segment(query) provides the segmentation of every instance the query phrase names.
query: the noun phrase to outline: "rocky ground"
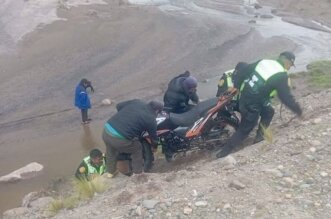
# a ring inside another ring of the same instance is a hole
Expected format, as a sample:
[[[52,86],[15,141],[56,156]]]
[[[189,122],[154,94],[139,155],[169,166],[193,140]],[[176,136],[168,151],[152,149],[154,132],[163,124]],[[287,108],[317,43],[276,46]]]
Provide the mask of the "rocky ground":
[[[76,208],[69,210],[62,210],[53,218],[202,218],[329,218],[331,211],[331,165],[329,161],[331,154],[330,144],[331,128],[331,104],[323,101],[331,98],[331,89],[310,94],[304,93],[299,100],[304,109],[304,119],[293,119],[293,114],[283,108],[281,117],[278,108],[272,126],[274,143],[263,142],[252,146],[247,146],[227,157],[222,159],[214,159],[215,154],[209,152],[201,153],[193,163],[189,157],[185,158],[175,170],[170,169],[162,173],[155,173],[136,175],[129,177],[120,175],[112,179],[104,178],[106,184],[110,185],[110,189],[103,193],[95,195],[92,200],[81,202]],[[49,197],[45,197],[32,201],[27,196],[23,207],[7,211],[4,218],[10,218],[19,215],[25,218],[39,218],[48,217],[50,213],[45,206],[53,199]],[[161,157],[155,162],[165,162]],[[302,92],[296,89],[297,94]],[[251,144],[249,139],[246,144]]]

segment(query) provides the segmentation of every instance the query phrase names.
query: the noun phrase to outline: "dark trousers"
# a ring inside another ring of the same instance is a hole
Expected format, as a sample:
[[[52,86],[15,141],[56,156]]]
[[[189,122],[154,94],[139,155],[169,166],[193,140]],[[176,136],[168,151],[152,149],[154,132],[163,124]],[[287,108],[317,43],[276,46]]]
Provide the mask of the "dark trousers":
[[[88,109],[81,109],[82,122],[84,122],[88,121]]]
[[[242,118],[238,128],[236,131],[229,139],[226,143],[221,152],[217,154],[217,157],[223,157],[229,154],[235,148],[233,147],[239,146],[242,142],[244,140],[248,137],[249,133],[253,130],[256,125],[261,115],[261,119],[258,131],[258,134],[264,135],[263,134],[261,126],[262,124],[264,128],[267,128],[270,124],[274,114],[274,110],[271,105],[262,106],[254,105],[247,106],[243,105],[240,105],[240,110]]]
[[[273,107],[269,104],[264,106],[263,106],[260,113],[261,118],[260,121],[259,126],[257,132],[257,136],[263,136],[263,128],[268,128],[273,118],[275,111]]]
[[[122,139],[114,137],[110,135],[104,130],[103,133],[102,137],[104,142],[106,146],[106,166],[107,172],[112,173],[112,174],[116,172],[117,158],[119,153],[124,153],[131,154],[132,164],[132,171],[137,174],[141,173],[143,169],[143,165],[142,146],[139,140],[138,139],[130,140]]]

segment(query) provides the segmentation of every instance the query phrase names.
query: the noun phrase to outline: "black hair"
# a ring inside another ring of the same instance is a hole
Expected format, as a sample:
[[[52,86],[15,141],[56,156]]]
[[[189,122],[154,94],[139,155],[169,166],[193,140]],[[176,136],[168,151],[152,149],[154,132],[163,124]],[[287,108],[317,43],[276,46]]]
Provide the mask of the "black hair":
[[[98,149],[92,149],[90,152],[90,158],[93,158],[102,157],[102,152]]]
[[[148,104],[152,107],[151,108],[156,111],[160,111],[163,110],[164,104],[162,102],[153,100],[154,101],[150,101]]]

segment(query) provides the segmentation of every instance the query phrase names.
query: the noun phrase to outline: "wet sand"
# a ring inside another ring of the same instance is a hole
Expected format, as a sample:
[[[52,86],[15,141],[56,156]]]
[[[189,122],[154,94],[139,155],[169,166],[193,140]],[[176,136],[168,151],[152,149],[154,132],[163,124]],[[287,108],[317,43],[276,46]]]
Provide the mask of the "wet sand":
[[[43,174],[34,179],[9,185],[0,185],[0,211],[19,205],[23,195],[46,186],[53,179],[72,175],[80,161],[95,144],[104,151],[101,135],[102,125],[114,111],[114,105],[107,107],[98,106],[103,98],[109,98],[116,102],[133,98],[152,99],[161,99],[167,83],[172,77],[188,69],[202,81],[206,78],[212,78],[231,68],[239,61],[254,61],[259,58],[276,54],[285,49],[300,51],[304,49],[286,37],[276,35],[264,36],[259,33],[258,28],[271,28],[266,20],[257,25],[247,23],[253,16],[245,13],[244,7],[233,5],[223,10],[237,12],[233,13],[224,12],[217,6],[220,2],[216,0],[213,10],[206,9],[211,1],[199,1],[200,5],[185,5],[183,10],[181,5],[137,6],[121,4],[82,6],[68,10],[58,9],[58,15],[68,21],[56,21],[25,36],[12,53],[0,55],[1,76],[0,87],[0,165],[7,168],[1,168],[0,176],[34,161],[39,162],[45,166]],[[90,112],[93,120],[89,130],[84,130],[80,124],[80,114],[72,105],[74,88],[83,76],[92,80],[96,91],[91,97],[94,107]],[[207,98],[216,92],[216,84],[202,84],[203,92],[202,97]]]

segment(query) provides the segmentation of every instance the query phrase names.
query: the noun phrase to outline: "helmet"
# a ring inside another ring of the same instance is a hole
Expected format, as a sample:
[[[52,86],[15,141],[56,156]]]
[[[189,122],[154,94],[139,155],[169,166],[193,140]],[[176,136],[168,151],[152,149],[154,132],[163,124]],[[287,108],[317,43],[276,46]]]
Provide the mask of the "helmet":
[[[195,77],[191,76],[190,76],[186,78],[183,82],[184,87],[188,90],[193,89],[191,88],[196,88],[198,84],[197,81],[197,79]]]

